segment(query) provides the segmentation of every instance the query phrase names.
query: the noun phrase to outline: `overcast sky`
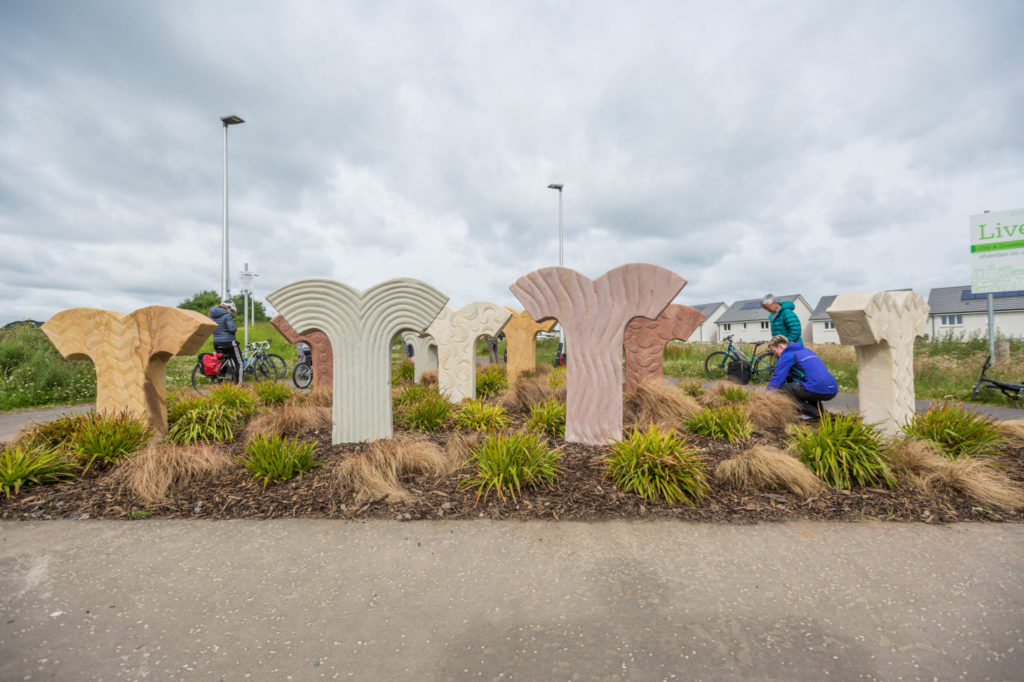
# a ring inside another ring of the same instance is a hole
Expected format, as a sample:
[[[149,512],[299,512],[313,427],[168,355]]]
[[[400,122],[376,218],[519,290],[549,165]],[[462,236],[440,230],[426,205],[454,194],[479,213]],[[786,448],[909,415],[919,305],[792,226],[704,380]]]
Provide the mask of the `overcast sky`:
[[[224,115],[239,114],[247,123],[229,128],[231,289],[244,262],[257,274],[257,297],[298,279],[327,276],[361,289],[401,275],[421,279],[449,294],[453,308],[478,299],[519,307],[507,287],[520,276],[558,261],[558,193],[546,185],[564,182],[565,264],[592,278],[625,262],[653,262],[689,280],[676,302],[687,304],[801,293],[812,307],[820,296],[855,290],[969,284],[968,215],[1024,207],[1024,2],[980,2],[685,2],[326,2],[50,1],[0,3],[0,321],[46,318],[65,308],[88,306],[127,312],[149,304],[175,305],[196,291],[220,287]]]

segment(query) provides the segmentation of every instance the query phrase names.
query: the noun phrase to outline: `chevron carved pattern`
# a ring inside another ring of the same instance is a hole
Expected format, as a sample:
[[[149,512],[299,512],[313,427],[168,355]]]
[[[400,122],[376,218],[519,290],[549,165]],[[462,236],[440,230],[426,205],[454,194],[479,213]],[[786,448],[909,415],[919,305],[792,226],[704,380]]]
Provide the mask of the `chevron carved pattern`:
[[[678,304],[671,304],[655,319],[640,317],[633,318],[626,327],[623,344],[625,351],[625,392],[630,392],[636,389],[644,380],[663,377],[663,360],[665,347],[669,341],[676,339],[685,341],[697,328],[704,319],[704,314],[694,308]]]
[[[149,306],[127,314],[92,308],[75,308],[59,312],[41,327],[62,356],[71,359],[90,359],[95,365],[97,377],[96,412],[116,413],[126,410],[146,419],[150,426],[159,433],[167,432],[166,403],[166,367],[171,356],[196,353],[216,327],[216,323],[200,313],[162,306]]]
[[[539,269],[518,280],[509,288],[535,320],[554,318],[560,321],[565,333],[568,358],[566,441],[601,444],[621,437],[622,419],[622,376],[621,363],[624,332],[628,322],[636,316],[657,318],[665,308],[686,284],[686,280],[665,268],[650,264],[627,264],[611,270],[594,281],[569,268],[552,267]]]
[[[517,311],[507,308],[513,314],[503,329],[506,339],[507,362],[506,369],[507,377],[510,382],[524,371],[536,369],[536,334],[542,331],[549,332],[557,325],[556,320],[552,319],[537,323],[526,311]]]
[[[328,279],[309,279],[293,282],[271,293],[267,298],[300,335],[320,330],[328,337],[333,353],[332,443],[359,442],[391,437],[393,433],[390,374],[390,342],[401,331],[424,332],[447,302],[447,296],[424,282],[406,277],[383,282],[361,292],[347,285]]]
[[[438,368],[438,350],[437,343],[431,336],[422,336],[409,331],[402,334],[403,344],[413,345],[414,383],[419,383],[422,377],[423,372]]]
[[[309,344],[311,350],[313,373],[313,385],[330,388],[333,384],[333,354],[330,342],[326,335],[319,331],[313,331],[305,335],[299,335],[282,315],[277,315],[271,320],[271,324],[279,331],[288,343],[295,344],[302,342]]]
[[[879,422],[881,431],[895,435],[900,427],[915,415],[913,348],[915,338],[924,334],[930,308],[921,295],[911,291],[888,292],[884,291],[855,291],[838,295],[828,310],[842,343],[855,346],[857,356],[860,412],[866,422]]]
[[[446,306],[429,327],[427,333],[438,342],[438,390],[451,401],[456,402],[476,396],[475,376],[476,372],[476,340],[483,335],[497,336],[511,315],[509,310],[496,304],[478,301],[467,304],[456,311]]]

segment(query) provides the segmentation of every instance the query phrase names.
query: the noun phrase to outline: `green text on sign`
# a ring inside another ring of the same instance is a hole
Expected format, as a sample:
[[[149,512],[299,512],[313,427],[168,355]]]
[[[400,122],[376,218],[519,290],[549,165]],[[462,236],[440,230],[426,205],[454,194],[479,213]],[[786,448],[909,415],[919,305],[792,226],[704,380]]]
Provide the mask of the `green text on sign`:
[[[1024,248],[1024,240],[1016,240],[1018,241],[1013,241],[980,245],[971,245],[971,253],[987,252],[991,251],[1015,249]]]

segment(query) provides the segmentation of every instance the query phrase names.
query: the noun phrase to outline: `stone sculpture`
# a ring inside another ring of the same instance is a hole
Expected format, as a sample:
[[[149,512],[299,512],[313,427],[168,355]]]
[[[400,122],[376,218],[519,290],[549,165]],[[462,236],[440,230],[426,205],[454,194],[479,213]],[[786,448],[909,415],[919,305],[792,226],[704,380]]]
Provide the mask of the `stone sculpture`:
[[[633,318],[626,327],[623,344],[625,351],[625,384],[624,389],[627,393],[633,391],[647,378],[663,378],[663,365],[664,349],[669,341],[676,339],[685,341],[697,328],[706,316],[698,310],[688,306],[677,304],[671,304],[655,319],[640,317]]]
[[[397,333],[404,331],[424,332],[447,302],[447,296],[424,282],[415,279],[401,278],[383,282],[361,292],[347,285],[327,279],[309,279],[293,282],[271,293],[267,298],[300,335],[317,330],[325,333],[333,351],[332,443],[361,442],[393,436],[390,372],[390,344]]]
[[[656,319],[686,284],[686,280],[665,268],[650,264],[627,264],[611,270],[594,281],[569,268],[549,267],[535,271],[519,279],[509,288],[536,321],[555,317],[563,325],[568,355],[566,441],[599,444],[621,438],[622,416],[622,350],[625,327],[636,315]]]
[[[419,383],[424,372],[438,367],[438,350],[437,343],[431,336],[423,336],[410,332],[405,332],[402,336],[403,344],[413,345],[414,383]]]
[[[514,380],[522,372],[528,370],[534,370],[536,366],[536,334],[542,331],[549,332],[556,326],[557,322],[553,319],[542,322],[536,322],[526,311],[516,311],[511,308],[507,308],[511,313],[511,317],[503,329],[506,339],[507,365],[507,376],[509,381]]]
[[[149,306],[127,314],[92,308],[75,308],[59,312],[43,325],[42,329],[60,353],[68,359],[89,359],[94,363],[97,377],[96,411],[100,413],[117,413],[127,411],[145,419],[151,428],[161,434],[167,432],[166,397],[166,370],[170,356],[197,353],[216,327],[216,323],[200,313],[162,306]]]
[[[313,331],[305,335],[299,335],[291,325],[286,321],[282,315],[277,315],[271,320],[271,324],[279,331],[288,343],[295,344],[305,341],[310,347],[312,356],[313,382],[314,386],[329,388],[333,385],[333,354],[330,342],[326,334],[320,331]]]
[[[842,344],[855,346],[858,364],[859,404],[861,414],[866,422],[879,423],[882,432],[896,435],[900,426],[915,414],[913,351],[915,338],[924,334],[930,308],[921,295],[911,291],[855,291],[838,295],[828,310]]]
[[[426,332],[438,342],[438,386],[440,392],[453,402],[458,402],[476,395],[475,377],[476,373],[476,340],[483,335],[495,336],[500,333],[511,315],[509,310],[496,304],[478,301],[470,303],[456,311],[446,306],[429,327]]]

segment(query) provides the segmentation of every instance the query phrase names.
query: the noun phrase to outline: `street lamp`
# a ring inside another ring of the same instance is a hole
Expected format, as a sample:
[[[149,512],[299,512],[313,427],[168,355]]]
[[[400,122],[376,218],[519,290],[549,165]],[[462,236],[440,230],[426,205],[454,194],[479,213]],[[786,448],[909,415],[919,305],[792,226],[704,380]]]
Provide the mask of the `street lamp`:
[[[228,126],[246,122],[235,114],[221,117],[224,130],[224,155],[223,188],[223,214],[222,237],[222,266],[221,289],[221,300],[226,300],[228,296],[228,208]]]
[[[564,185],[559,183],[548,184],[548,188],[557,190],[559,194],[559,267],[564,267],[563,235],[562,204],[563,189]],[[564,330],[560,321],[559,324],[559,346],[556,361],[561,361],[560,364],[564,364],[565,346]]]

